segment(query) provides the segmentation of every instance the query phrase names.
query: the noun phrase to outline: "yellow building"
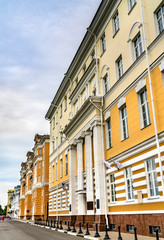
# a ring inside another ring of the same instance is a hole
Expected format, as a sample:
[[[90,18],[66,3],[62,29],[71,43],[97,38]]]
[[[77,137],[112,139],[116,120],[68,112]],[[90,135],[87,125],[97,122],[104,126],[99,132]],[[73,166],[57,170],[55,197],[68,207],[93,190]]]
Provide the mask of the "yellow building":
[[[164,219],[164,180],[163,176],[164,164],[164,30],[164,1],[158,0],[154,1],[140,0],[103,0],[100,5],[75,55],[47,112],[46,117],[50,122],[50,176],[49,219],[69,220],[79,222],[85,226],[86,221],[92,228],[97,222],[101,231],[107,223],[113,231],[120,225],[123,232],[132,232],[135,225],[139,234],[152,236],[157,226],[164,237],[164,228],[162,223]]]
[[[32,152],[27,152],[27,158],[26,162],[21,164],[21,183],[20,206],[20,218],[35,220],[42,219],[44,220],[47,219],[47,210],[49,195],[48,189],[49,185],[49,135],[42,135],[36,134],[34,140],[35,144]]]
[[[6,216],[10,216],[11,200],[11,197],[14,192],[14,189],[9,189],[8,192],[8,200],[7,205]]]

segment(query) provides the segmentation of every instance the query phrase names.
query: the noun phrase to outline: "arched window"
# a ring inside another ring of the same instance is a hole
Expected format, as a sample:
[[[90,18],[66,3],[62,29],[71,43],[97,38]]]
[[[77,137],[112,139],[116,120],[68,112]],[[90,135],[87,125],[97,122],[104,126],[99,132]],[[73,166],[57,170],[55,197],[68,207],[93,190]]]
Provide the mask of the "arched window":
[[[105,95],[108,91],[110,87],[109,82],[109,67],[106,65],[104,65],[101,72],[101,90],[102,88],[101,92],[102,90],[102,95]]]
[[[141,54],[142,54],[144,50],[143,41],[142,24],[140,22],[136,22],[132,27],[129,34],[129,40],[128,38],[129,48],[130,54],[131,64],[136,60],[138,59]]]

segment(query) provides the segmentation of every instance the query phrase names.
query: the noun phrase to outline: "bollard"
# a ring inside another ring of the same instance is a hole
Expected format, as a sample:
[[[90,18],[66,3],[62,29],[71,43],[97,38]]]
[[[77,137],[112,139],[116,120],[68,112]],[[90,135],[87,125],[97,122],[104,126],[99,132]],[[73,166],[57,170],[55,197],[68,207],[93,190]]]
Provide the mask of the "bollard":
[[[68,220],[68,226],[67,231],[71,231],[70,226],[70,222]]]
[[[76,232],[75,226],[75,222],[73,222],[73,228],[72,232]]]
[[[55,224],[56,221],[54,219],[54,229],[56,227]]]
[[[58,220],[56,221],[57,223],[57,227],[55,228],[59,229]]]
[[[138,240],[137,237],[137,229],[138,228],[134,227],[134,240]]]
[[[118,240],[123,240],[121,236],[120,230],[120,226],[118,226],[118,232],[119,236],[118,234]]]
[[[155,231],[156,233],[156,240],[159,240],[159,229],[157,227]]]
[[[60,229],[63,229],[62,225],[62,221],[60,221]]]
[[[110,239],[109,235],[108,234],[107,224],[106,226],[106,233],[104,239],[105,240],[106,239]]]
[[[85,235],[90,235],[88,228],[88,223],[86,223],[86,231]]]
[[[78,234],[79,234],[83,233],[81,229],[81,221],[79,224],[79,229]]]
[[[96,224],[96,232],[94,236],[95,237],[100,237],[100,236],[98,232],[98,224]]]

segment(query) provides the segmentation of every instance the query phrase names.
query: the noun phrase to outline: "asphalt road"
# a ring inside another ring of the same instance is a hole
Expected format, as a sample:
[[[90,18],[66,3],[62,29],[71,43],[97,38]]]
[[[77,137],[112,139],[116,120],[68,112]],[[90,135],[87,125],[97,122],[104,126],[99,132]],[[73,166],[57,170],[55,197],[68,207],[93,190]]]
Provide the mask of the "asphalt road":
[[[5,222],[0,222],[0,240],[62,240],[66,239],[71,240],[77,240],[82,238],[55,231],[53,231],[49,229],[41,228],[36,226],[32,226],[31,224],[19,222],[20,221],[8,220],[3,221]]]

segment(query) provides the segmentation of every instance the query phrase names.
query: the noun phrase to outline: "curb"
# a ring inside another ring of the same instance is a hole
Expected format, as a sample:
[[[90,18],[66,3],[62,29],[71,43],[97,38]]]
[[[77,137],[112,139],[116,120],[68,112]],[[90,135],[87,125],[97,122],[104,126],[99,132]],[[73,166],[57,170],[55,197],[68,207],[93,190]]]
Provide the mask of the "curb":
[[[54,230],[52,231],[57,231],[63,233],[75,236],[87,239],[96,240],[100,240],[102,239],[98,238],[82,235],[77,233],[70,232],[69,230],[69,232],[65,230],[61,230],[59,229],[53,228],[46,226],[42,226],[34,223],[30,223],[31,225],[40,227],[44,228],[43,227],[47,229]]]

